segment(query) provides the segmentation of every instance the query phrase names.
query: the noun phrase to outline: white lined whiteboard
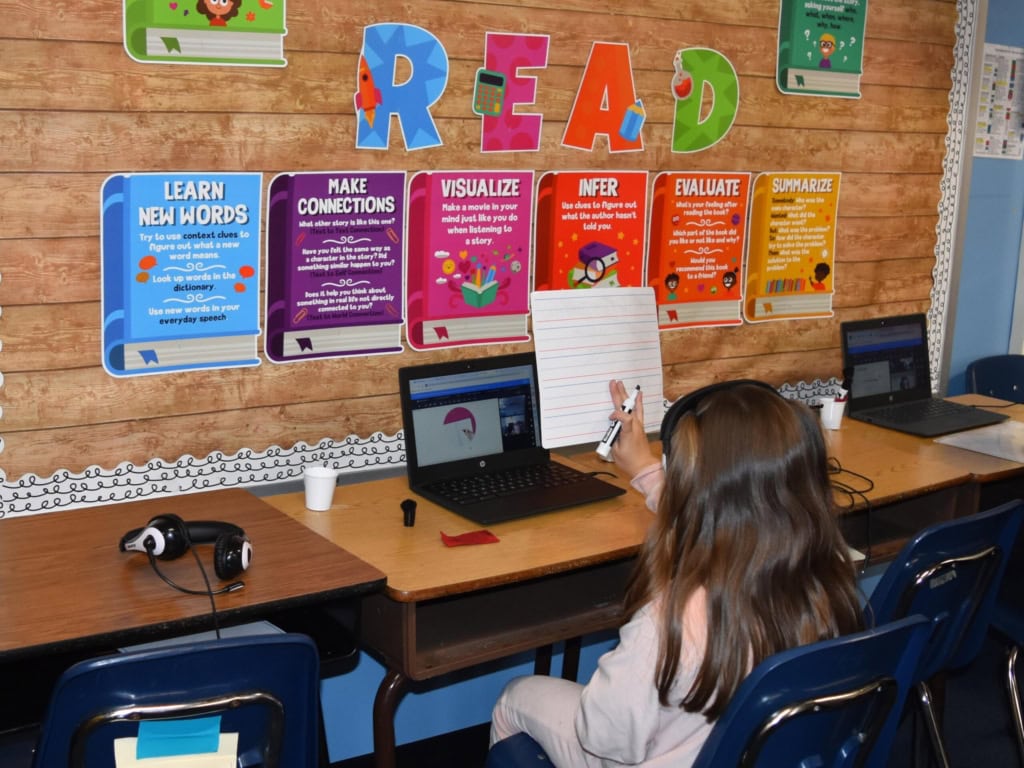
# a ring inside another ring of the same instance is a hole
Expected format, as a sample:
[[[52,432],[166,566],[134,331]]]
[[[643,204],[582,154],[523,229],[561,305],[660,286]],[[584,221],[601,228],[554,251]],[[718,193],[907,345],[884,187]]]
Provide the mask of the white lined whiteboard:
[[[607,429],[612,408],[608,387],[610,379],[622,379],[628,391],[640,383],[645,407],[645,430],[657,432],[662,418],[663,389],[661,353],[654,288],[621,288],[539,291],[531,293],[531,310],[540,388],[541,428],[544,447],[553,448],[599,441]]]

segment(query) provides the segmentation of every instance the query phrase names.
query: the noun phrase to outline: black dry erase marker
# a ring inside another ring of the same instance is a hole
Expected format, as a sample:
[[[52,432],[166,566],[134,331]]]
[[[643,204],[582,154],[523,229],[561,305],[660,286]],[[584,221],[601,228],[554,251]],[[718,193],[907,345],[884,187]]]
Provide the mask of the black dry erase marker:
[[[622,422],[617,420],[613,420],[596,449],[598,455],[605,459],[609,458],[612,446],[618,435],[621,430]],[[626,413],[631,413],[636,403],[641,388],[638,383],[634,390],[622,404],[622,411]]]

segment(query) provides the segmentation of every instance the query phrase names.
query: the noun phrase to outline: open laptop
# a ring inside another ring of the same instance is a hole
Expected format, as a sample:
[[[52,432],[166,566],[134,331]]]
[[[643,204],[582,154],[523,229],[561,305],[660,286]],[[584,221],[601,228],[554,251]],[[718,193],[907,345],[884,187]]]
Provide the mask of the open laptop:
[[[932,397],[925,316],[921,314],[906,315],[841,323],[843,370],[850,388],[846,414],[852,418],[907,433],[927,437],[937,436],[1001,422],[1008,416]]]
[[[617,496],[624,490],[586,473],[553,461],[541,441],[539,390],[534,353],[515,354],[404,367],[398,369],[408,477],[411,490],[482,525],[486,525]]]

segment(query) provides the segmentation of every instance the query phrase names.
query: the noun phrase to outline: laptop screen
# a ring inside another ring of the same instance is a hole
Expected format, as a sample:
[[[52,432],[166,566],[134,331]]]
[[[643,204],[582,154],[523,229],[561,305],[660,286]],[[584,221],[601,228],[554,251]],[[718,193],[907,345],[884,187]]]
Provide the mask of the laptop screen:
[[[927,343],[926,322],[923,314],[842,323],[844,374],[850,385],[850,408],[854,409],[931,397],[931,387]]]
[[[488,457],[487,464],[495,468],[516,462],[499,458],[537,451],[546,455],[541,443],[537,377],[534,354],[518,354],[406,367],[399,370],[400,391],[407,462],[411,479],[418,470],[429,468],[440,479],[470,468],[479,470],[481,458]]]

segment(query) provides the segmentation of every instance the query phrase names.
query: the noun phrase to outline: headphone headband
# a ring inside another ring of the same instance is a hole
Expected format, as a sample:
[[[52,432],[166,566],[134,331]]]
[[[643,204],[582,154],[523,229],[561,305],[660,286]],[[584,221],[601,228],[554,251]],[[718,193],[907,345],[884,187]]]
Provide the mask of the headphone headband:
[[[738,379],[714,383],[695,390],[677,399],[669,408],[664,415],[660,430],[660,438],[662,445],[663,459],[667,461],[670,454],[672,436],[675,432],[680,419],[687,413],[696,411],[702,401],[709,395],[744,385],[751,385],[763,388],[770,391],[778,396],[782,397],[774,387],[762,381],[753,379]]]
[[[193,544],[214,544],[214,565],[217,576],[223,580],[235,578],[248,568],[251,563],[253,550],[251,543],[243,529],[235,524],[217,521],[193,521],[187,523],[175,514],[165,514],[151,519],[145,527],[132,529],[123,535],[119,542],[119,550],[123,552],[143,552],[155,560],[173,560],[186,553]]]

